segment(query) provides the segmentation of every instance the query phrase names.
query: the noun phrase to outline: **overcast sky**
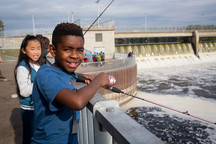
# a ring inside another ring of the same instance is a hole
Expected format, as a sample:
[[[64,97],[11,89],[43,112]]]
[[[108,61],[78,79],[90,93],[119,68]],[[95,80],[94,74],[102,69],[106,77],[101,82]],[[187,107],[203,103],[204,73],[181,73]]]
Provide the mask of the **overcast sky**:
[[[182,26],[203,24],[206,25],[212,24],[216,25],[216,0],[115,0],[113,3],[101,17],[101,21],[114,19],[116,26],[145,26],[145,15],[147,20],[146,22],[148,27],[155,26]],[[94,21],[98,14],[98,6],[95,0],[0,0],[0,20],[4,21],[5,30],[19,29],[23,29],[32,28],[32,16],[34,14],[35,28],[54,28],[59,22],[68,22],[68,10],[70,15],[69,16],[71,22],[72,18],[71,14],[73,11],[74,21],[81,19],[88,19],[90,23]],[[99,4],[100,12],[113,0],[100,0]]]

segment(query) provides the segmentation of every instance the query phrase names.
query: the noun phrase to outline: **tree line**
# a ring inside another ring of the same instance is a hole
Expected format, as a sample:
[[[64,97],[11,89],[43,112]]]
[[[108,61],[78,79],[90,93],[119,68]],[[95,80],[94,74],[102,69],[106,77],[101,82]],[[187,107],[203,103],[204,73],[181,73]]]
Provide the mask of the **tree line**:
[[[186,27],[186,30],[215,30],[216,29],[216,25],[190,25]]]
[[[0,32],[1,30],[4,31],[4,24],[2,20],[0,20]]]

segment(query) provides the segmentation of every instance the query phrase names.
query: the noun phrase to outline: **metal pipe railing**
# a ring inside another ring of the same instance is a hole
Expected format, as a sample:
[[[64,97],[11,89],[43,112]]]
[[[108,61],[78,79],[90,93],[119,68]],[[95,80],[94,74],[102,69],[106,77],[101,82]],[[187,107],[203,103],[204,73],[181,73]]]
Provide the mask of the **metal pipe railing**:
[[[130,117],[120,109],[117,101],[113,100],[106,100],[103,96],[98,93],[97,92],[87,105],[80,113],[80,120],[79,143],[82,144],[110,144],[114,143],[125,144],[129,143],[138,144],[160,144],[165,143],[162,141],[153,134]],[[81,83],[76,83],[75,86],[78,89],[86,85]]]

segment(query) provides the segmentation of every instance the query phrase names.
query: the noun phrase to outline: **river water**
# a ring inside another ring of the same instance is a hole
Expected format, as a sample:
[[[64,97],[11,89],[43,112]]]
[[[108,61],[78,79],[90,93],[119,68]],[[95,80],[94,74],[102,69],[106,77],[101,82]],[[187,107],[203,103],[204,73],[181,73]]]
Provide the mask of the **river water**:
[[[146,69],[138,66],[138,91],[137,96],[156,103],[172,108],[181,112],[187,112],[191,115],[198,117],[213,123],[211,123],[197,119],[181,113],[144,101],[138,99],[134,99],[125,106],[122,107],[123,111],[125,109],[128,115],[129,115],[146,128],[167,143],[202,144],[202,143],[209,144],[216,143],[216,124],[211,124],[216,122],[216,65],[215,61],[210,63],[203,63],[187,65],[183,66]]]

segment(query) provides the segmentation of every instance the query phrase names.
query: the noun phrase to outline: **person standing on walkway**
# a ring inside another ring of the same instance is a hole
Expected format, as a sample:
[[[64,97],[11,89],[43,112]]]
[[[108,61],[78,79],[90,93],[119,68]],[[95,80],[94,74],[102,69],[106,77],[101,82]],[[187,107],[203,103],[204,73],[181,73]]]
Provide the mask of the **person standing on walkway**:
[[[1,55],[1,50],[0,53],[0,63],[3,62]]]
[[[40,67],[38,61],[41,55],[41,46],[39,41],[36,37],[31,35],[27,35],[23,40],[20,49],[20,51],[17,64],[14,71],[17,88],[17,94],[19,95],[19,99],[21,110],[21,114],[23,129],[23,144],[30,144],[31,142],[31,138],[33,134],[34,124],[34,110],[32,98],[32,94],[33,84],[36,73]]]
[[[91,80],[91,84],[89,80],[85,82],[89,85],[77,90],[74,86],[74,82],[78,79],[78,75],[81,76],[85,76],[75,72],[78,67],[79,67],[83,60],[84,48],[84,38],[82,28],[72,23],[61,23],[56,26],[53,32],[52,39],[51,53],[55,58],[55,62],[52,66],[43,65],[37,73],[37,75],[35,78],[33,89],[33,99],[35,111],[35,127],[34,134],[32,140],[32,144],[77,144],[78,142],[77,131],[78,133],[79,110],[83,109],[87,104],[89,100],[93,97],[96,92],[100,87],[110,86],[114,85],[109,83],[108,75],[105,73],[99,73],[94,79],[88,76],[84,77]]]

